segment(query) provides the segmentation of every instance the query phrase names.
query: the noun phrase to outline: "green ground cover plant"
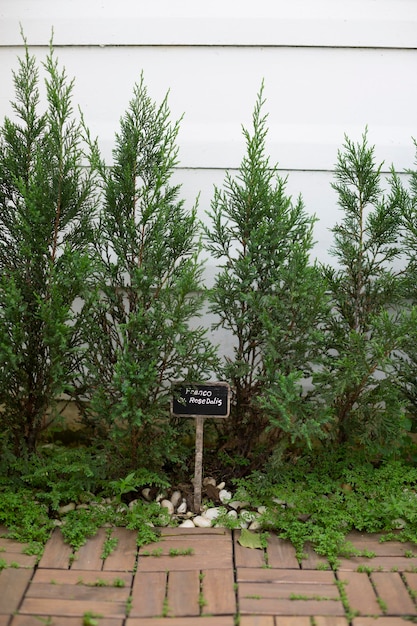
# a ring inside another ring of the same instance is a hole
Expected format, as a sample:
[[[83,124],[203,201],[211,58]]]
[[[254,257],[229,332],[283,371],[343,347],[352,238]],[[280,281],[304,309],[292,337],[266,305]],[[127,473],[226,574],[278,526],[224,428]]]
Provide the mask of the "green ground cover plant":
[[[250,478],[239,481],[238,498],[245,499],[256,505],[267,505],[266,513],[262,516],[264,527],[277,532],[280,537],[290,540],[297,550],[298,558],[302,560],[306,544],[312,545],[317,552],[329,561],[331,567],[337,567],[339,557],[353,555],[357,553],[346,540],[347,534],[353,530],[372,533],[384,533],[387,539],[417,542],[417,525],[416,500],[417,468],[399,459],[386,460],[377,464],[367,460],[365,455],[339,446],[333,453],[328,450],[306,456],[295,464],[288,464],[284,472],[268,474],[255,474]]]

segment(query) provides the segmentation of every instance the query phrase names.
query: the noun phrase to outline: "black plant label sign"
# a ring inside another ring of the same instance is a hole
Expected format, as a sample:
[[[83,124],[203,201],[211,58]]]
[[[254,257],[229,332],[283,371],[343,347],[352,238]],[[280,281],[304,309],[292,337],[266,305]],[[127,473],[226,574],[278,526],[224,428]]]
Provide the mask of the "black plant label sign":
[[[189,417],[196,416],[225,418],[229,416],[230,410],[230,387],[227,383],[219,382],[214,383],[198,384],[179,383],[173,386],[171,409],[173,415],[179,417]]]

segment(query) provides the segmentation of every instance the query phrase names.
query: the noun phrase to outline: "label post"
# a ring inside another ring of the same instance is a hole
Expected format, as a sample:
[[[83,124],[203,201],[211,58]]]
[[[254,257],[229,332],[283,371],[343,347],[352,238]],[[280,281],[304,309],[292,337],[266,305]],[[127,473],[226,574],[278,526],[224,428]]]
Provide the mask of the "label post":
[[[201,509],[202,483],[203,453],[203,440],[204,420],[207,418],[228,418],[230,411],[230,387],[227,383],[220,382],[216,383],[196,384],[181,383],[173,386],[173,392],[171,404],[171,414],[177,417],[192,417],[196,419],[195,460],[194,493],[194,512],[199,513]]]

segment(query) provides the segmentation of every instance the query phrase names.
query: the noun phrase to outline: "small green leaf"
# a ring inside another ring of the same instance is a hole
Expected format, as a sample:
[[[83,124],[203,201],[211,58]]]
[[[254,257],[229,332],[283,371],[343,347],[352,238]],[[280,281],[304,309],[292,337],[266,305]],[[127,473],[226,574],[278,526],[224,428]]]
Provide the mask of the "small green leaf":
[[[238,541],[241,546],[254,549],[263,549],[262,540],[261,536],[259,534],[252,532],[247,529],[242,529],[240,537]]]

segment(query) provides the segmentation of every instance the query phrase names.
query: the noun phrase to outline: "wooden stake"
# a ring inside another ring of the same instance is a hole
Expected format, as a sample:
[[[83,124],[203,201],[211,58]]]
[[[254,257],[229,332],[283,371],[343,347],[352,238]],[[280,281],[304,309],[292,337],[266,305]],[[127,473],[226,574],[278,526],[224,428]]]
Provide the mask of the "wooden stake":
[[[203,440],[204,418],[203,416],[196,416],[196,422],[195,465],[194,488],[194,512],[199,514],[201,510],[202,486],[202,476],[203,454]]]

